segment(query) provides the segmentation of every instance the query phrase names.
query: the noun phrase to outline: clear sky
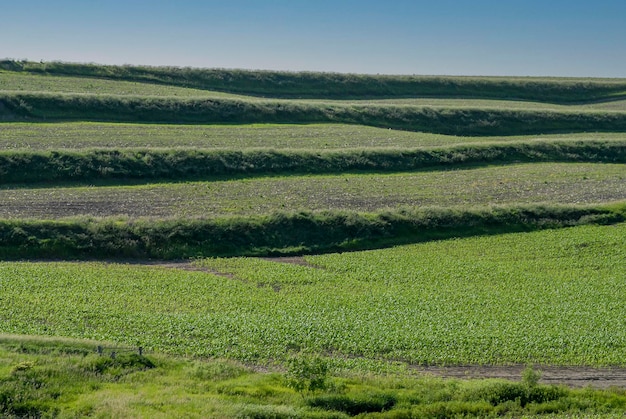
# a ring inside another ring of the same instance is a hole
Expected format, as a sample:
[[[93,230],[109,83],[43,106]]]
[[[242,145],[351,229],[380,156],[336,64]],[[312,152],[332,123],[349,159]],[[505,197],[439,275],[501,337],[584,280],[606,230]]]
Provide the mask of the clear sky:
[[[262,0],[0,0],[0,58],[116,64],[167,65],[180,66],[396,74],[562,76],[626,77],[626,0]]]

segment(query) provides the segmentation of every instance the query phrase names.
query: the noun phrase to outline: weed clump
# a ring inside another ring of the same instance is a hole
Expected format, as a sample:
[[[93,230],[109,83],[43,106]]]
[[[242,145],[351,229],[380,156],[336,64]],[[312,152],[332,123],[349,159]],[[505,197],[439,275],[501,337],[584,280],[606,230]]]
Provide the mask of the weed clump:
[[[149,358],[133,353],[129,354],[120,354],[114,357],[108,356],[103,356],[93,357],[85,361],[82,368],[85,372],[91,372],[100,375],[107,375],[116,379],[134,372],[155,368],[156,366]]]

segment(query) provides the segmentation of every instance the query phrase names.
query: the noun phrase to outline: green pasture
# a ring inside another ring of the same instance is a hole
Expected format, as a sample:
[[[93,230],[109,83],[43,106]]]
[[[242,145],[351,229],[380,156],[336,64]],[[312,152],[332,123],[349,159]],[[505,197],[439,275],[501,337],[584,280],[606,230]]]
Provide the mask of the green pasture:
[[[106,340],[174,354],[223,357],[252,362],[284,362],[290,354],[307,351],[329,355],[338,365],[367,370],[387,361],[416,364],[509,364],[528,363],[570,365],[624,365],[623,353],[626,347],[626,277],[622,267],[626,259],[626,224],[610,226],[584,226],[565,229],[441,241],[379,250],[303,257],[308,265],[296,265],[253,258],[209,259],[195,261],[194,266],[205,271],[189,271],[170,266],[142,266],[98,263],[26,262],[0,263],[2,332]]]
[[[376,211],[404,206],[409,207],[483,206],[495,204],[549,203],[588,204],[626,200],[626,164],[562,163],[530,163],[458,169],[388,174],[358,174],[303,176],[284,176],[202,181],[124,185],[69,185],[4,187],[0,189],[0,218],[24,218],[53,219],[75,216],[114,216],[176,218],[200,218],[230,215],[256,215],[284,211],[288,212],[329,210]]]

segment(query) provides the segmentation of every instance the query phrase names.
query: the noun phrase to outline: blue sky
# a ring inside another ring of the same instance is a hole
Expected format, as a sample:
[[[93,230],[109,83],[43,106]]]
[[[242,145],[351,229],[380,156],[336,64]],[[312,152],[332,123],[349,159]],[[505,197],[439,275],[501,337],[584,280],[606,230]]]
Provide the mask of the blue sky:
[[[626,77],[626,0],[522,0],[377,0],[174,0],[32,0],[26,1],[0,0],[0,58],[116,64],[171,65],[178,66],[400,74],[559,76]]]

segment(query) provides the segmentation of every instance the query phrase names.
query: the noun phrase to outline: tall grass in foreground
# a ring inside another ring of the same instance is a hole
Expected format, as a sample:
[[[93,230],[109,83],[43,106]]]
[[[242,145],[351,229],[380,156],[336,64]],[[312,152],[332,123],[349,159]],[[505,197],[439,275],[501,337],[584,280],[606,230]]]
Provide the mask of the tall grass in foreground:
[[[620,417],[626,407],[626,392],[616,388],[606,390],[572,389],[561,386],[547,385],[524,378],[517,382],[500,380],[447,380],[405,373],[402,378],[382,375],[345,375],[333,369],[324,378],[324,385],[319,390],[299,396],[290,388],[287,374],[280,371],[256,372],[248,366],[222,359],[198,360],[154,354],[143,357],[121,355],[115,359],[95,354],[95,342],[15,336],[10,337],[0,336],[0,354],[5,364],[0,371],[0,415],[4,417],[161,417],[290,418],[342,419],[358,415],[363,418],[430,418],[540,415],[545,414],[561,414],[565,417],[587,417],[598,415],[605,417]]]

